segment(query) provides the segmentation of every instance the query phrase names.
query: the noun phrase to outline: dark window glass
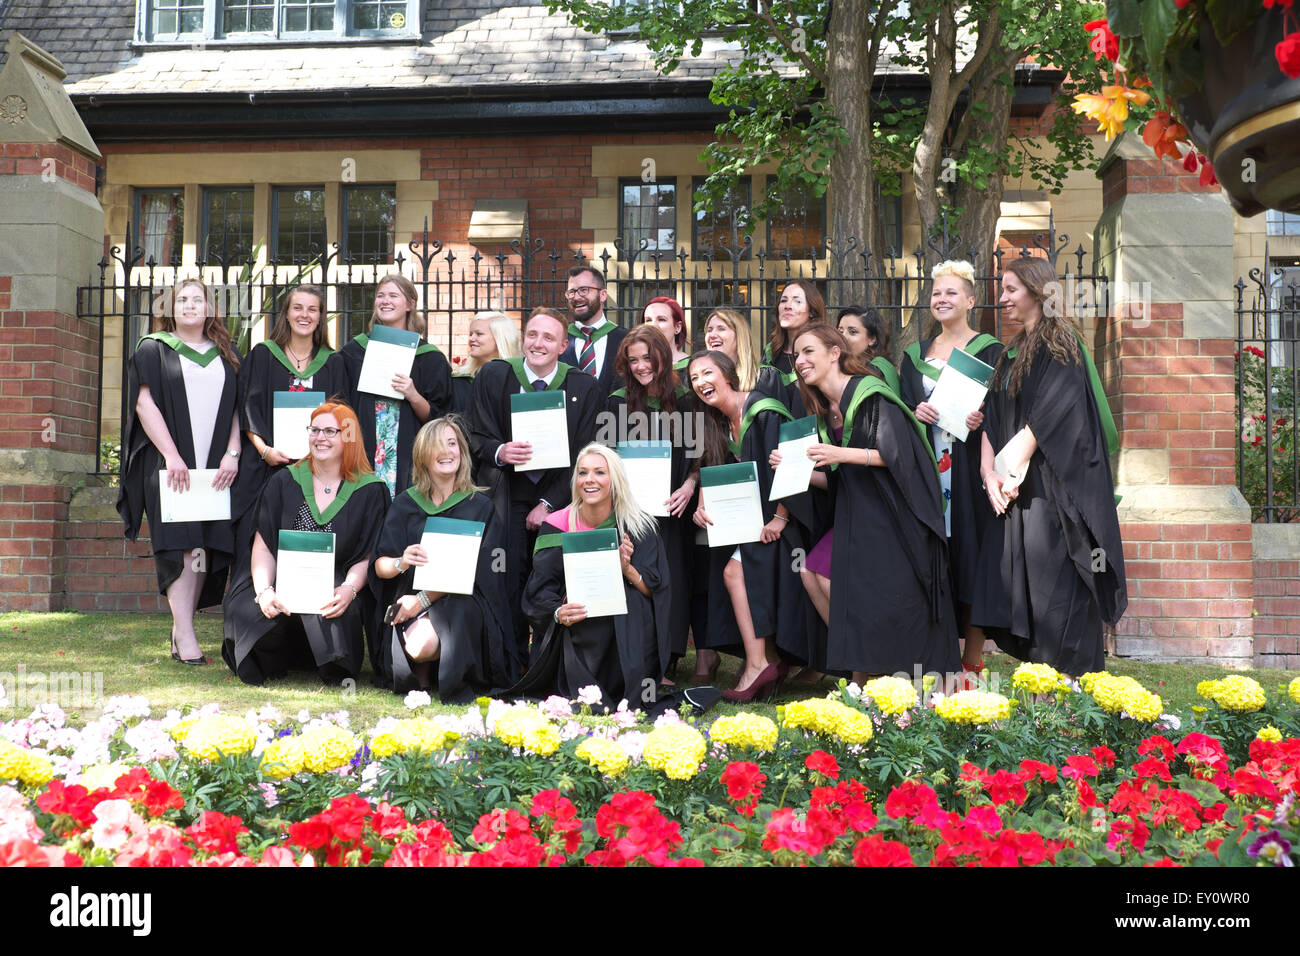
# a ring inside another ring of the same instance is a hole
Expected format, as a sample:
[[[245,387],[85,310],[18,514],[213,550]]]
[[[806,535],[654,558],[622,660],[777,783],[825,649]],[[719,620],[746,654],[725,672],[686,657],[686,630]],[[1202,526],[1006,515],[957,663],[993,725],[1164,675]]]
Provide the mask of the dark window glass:
[[[326,245],[324,199],[324,187],[275,187],[273,191],[272,228],[272,250],[275,260],[281,264],[303,264],[324,254]]]
[[[675,250],[676,236],[677,197],[675,183],[647,183],[637,179],[622,179],[619,184],[620,200],[619,222],[628,261],[643,259],[656,252],[671,256]]]
[[[144,249],[142,264],[152,262],[157,265],[180,265],[183,250],[182,243],[184,212],[184,197],[182,188],[137,190],[134,215],[134,247]]]
[[[208,188],[203,190],[204,200],[204,225],[199,259],[209,264],[233,264],[245,262],[251,257],[253,246],[253,202],[254,192],[252,188]]]
[[[380,264],[393,262],[396,191],[394,185],[374,186],[345,186],[342,193],[342,234],[340,246],[344,263]]]
[[[746,178],[731,188],[718,206],[711,212],[694,212],[693,255],[698,258],[711,254],[716,258],[727,262],[734,254],[743,259],[749,258],[751,249],[744,244],[744,230],[749,221],[749,210],[751,202],[750,181]],[[696,177],[693,181],[693,206],[704,183],[704,177]]]
[[[825,197],[815,197],[810,187],[795,185],[783,193],[780,207],[768,220],[768,255],[772,257],[788,257],[794,259],[814,259],[823,257],[825,242]],[[771,176],[767,180],[770,187]]]

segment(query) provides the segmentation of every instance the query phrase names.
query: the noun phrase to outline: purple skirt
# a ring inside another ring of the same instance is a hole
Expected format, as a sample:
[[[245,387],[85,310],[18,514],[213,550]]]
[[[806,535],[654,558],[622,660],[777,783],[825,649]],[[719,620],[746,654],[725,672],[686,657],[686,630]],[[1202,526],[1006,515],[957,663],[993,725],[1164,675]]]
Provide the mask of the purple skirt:
[[[831,529],[819,540],[808,555],[805,564],[806,569],[829,579],[831,574],[833,529]]]

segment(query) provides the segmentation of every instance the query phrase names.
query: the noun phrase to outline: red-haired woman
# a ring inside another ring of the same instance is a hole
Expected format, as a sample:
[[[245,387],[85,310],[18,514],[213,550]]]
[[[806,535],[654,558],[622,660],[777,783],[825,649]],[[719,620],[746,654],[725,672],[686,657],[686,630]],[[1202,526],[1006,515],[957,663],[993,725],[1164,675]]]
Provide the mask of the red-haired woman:
[[[194,631],[193,618],[197,607],[220,604],[235,543],[231,521],[161,522],[159,472],[165,472],[168,486],[176,491],[189,490],[192,469],[217,469],[211,487],[229,490],[237,475],[241,444],[236,410],[238,355],[207,288],[198,278],[177,282],[155,323],[155,331],[141,340],[131,359],[127,403],[130,416],[124,441],[118,511],[124,520],[127,539],[134,540],[147,513],[160,591],[166,595],[172,613],[171,652],[173,659],[189,664],[206,664]]]
[[[225,602],[225,638],[221,653],[228,666],[246,683],[260,684],[291,669],[315,669],[329,684],[358,676],[365,652],[364,623],[369,621],[372,607],[367,584],[367,566],[390,501],[385,484],[373,474],[360,441],[357,417],[347,405],[327,403],[314,410],[309,430],[310,456],[274,475],[260,499],[249,574],[234,582]],[[279,536],[282,531],[328,532],[333,534],[334,590],[328,602],[315,614],[290,614],[275,590]]]
[[[666,296],[657,296],[648,301],[643,310],[643,324],[658,328],[670,346],[672,353],[672,367],[680,373],[684,371],[688,360],[688,350],[689,336],[684,309],[677,300]]]
[[[673,661],[685,654],[690,622],[690,613],[694,531],[688,512],[698,485],[699,457],[687,457],[691,440],[700,437],[689,426],[694,408],[692,391],[680,381],[674,368],[668,340],[648,322],[630,331],[621,344],[615,360],[616,375],[627,384],[611,394],[606,408],[618,427],[618,440],[665,440],[671,442],[670,495],[665,501],[652,503],[669,513],[656,518],[660,537],[671,568],[672,604],[669,626]],[[640,505],[652,514],[661,509],[643,501]]]

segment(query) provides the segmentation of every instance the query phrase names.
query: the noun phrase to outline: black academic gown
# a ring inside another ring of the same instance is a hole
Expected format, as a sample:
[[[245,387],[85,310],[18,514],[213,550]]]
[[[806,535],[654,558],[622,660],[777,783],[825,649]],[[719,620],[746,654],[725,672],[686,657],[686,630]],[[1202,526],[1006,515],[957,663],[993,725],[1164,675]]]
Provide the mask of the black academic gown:
[[[400,413],[397,445],[396,494],[401,492],[411,485],[411,455],[415,436],[424,423],[442,416],[451,409],[452,393],[450,366],[444,355],[433,345],[426,343],[420,345],[412,367],[411,376],[415,389],[429,404],[429,417],[424,421],[418,420],[408,401],[398,400]],[[346,344],[331,361],[341,363],[348,389],[348,402],[357,414],[366,454],[373,465],[376,449],[375,412],[375,396],[357,390],[365,355],[366,336],[359,336]]]
[[[595,377],[599,387],[598,391],[602,401],[613,392],[624,385],[623,379],[615,373],[615,360],[622,342],[628,333],[627,329],[616,325],[604,337],[606,344],[603,363]],[[560,357],[560,361],[573,367],[576,372],[579,368],[577,348],[584,341],[581,335],[575,335],[573,330],[577,323],[571,323],[568,332],[568,345]]]
[[[472,408],[472,395],[474,376],[467,373],[456,373],[451,376],[451,411],[468,421]]]
[[[568,467],[543,470],[535,483],[529,476],[538,472],[516,472],[512,465],[498,465],[495,456],[500,446],[512,440],[510,396],[531,389],[523,359],[494,359],[478,371],[474,381],[470,435],[476,481],[486,487],[505,530],[507,555],[506,585],[509,601],[510,625],[516,639],[516,660],[520,670],[526,665],[528,638],[526,619],[519,609],[531,562],[535,533],[525,529],[525,517],[543,498],[556,511],[570,502],[573,457],[595,437],[597,417],[603,406],[595,379],[559,363],[549,390],[561,389],[565,392],[570,462]]]
[[[236,411],[237,371],[220,356],[211,359],[222,363],[226,371],[222,393],[207,460],[197,464],[180,354],[175,337],[160,332],[142,339],[130,361],[126,399],[129,418],[122,453],[120,489],[116,507],[124,522],[126,539],[134,541],[139,533],[143,516],[147,516],[161,594],[177,579],[194,549],[207,549],[207,572],[197,606],[204,607],[220,604],[235,543],[232,521],[160,523],[158,472],[166,469],[164,458],[148,437],[135,412],[141,385],[147,386],[187,467],[217,469],[227,451],[231,426]]]
[[[690,441],[696,441],[700,438],[693,426],[695,420],[686,418],[696,412],[693,392],[680,385],[676,399],[677,422],[681,425],[689,421],[692,429],[688,434],[684,427],[664,425],[660,431],[656,423],[662,420],[653,417],[658,410],[658,401],[653,399],[650,413],[645,418],[646,432],[635,431],[639,424],[626,416],[626,389],[617,390],[608,398],[607,409],[618,430],[615,440],[608,442],[613,448],[618,440],[669,440],[673,441],[670,480],[671,489],[675,491],[699,465],[699,458],[688,455],[699,446],[688,447]],[[672,590],[669,631],[671,639],[671,654],[675,658],[685,655],[690,628],[691,597],[693,576],[695,527],[692,520],[695,504],[694,498],[681,517],[656,517],[659,535],[669,562]],[[622,424],[625,420],[630,427],[625,435]]]
[[[955,672],[959,666],[957,635],[950,586],[941,498],[932,453],[908,413],[889,397],[892,393],[881,380],[852,377],[839,402],[845,423],[841,444],[848,448],[877,450],[886,467],[840,464],[832,473],[835,516],[829,632],[827,637],[826,670],[913,676],[918,665],[922,674]],[[865,391],[855,408],[853,399],[860,386]],[[874,383],[881,390],[871,395],[867,390]]]
[[[955,442],[949,462],[938,462],[938,468],[951,467],[951,478],[949,558],[955,601],[969,606],[975,591],[981,543],[995,517],[980,482],[981,443],[983,427],[970,432],[966,440]],[[926,400],[922,380],[924,373],[914,362],[911,353],[905,352],[901,362],[899,378],[899,395],[910,410],[914,411],[918,404]],[[974,355],[989,366],[995,366],[1003,350],[1001,343],[990,343]],[[920,354],[923,358],[933,339],[920,342]],[[937,426],[927,426],[931,439]]]
[[[241,364],[238,380],[238,397],[241,433],[251,432],[261,437],[266,444],[273,445],[274,393],[294,390],[294,382],[304,383],[296,390],[323,392],[326,401],[335,398],[342,401],[348,401],[348,387],[341,364],[328,361],[335,353],[323,345],[312,357],[305,369],[298,371],[274,342],[262,342],[255,346]],[[237,577],[247,571],[257,516],[256,502],[272,475],[288,467],[284,465],[270,466],[257,454],[255,446],[246,441],[240,460],[239,474],[232,492],[232,518],[235,522],[236,544],[233,575]]]
[[[363,586],[342,616],[330,620],[311,613],[266,619],[257,604],[251,574],[245,573],[233,582],[225,601],[222,658],[244,683],[258,684],[293,669],[315,669],[329,682],[358,677],[365,655],[364,630],[373,615],[373,595]],[[385,484],[370,474],[354,483],[344,482],[327,511],[313,516],[319,525],[331,524],[335,538],[334,587],[338,587],[351,566],[371,555],[390,502]],[[310,463],[304,461],[281,470],[270,479],[257,505],[256,530],[274,556],[278,551],[280,530],[293,530],[300,506],[312,495]]]
[[[1125,573],[1110,465],[1097,406],[1083,366],[1058,363],[1045,348],[1033,361],[1016,397],[1001,389],[990,391],[984,427],[996,452],[1026,424],[1030,427],[1038,443],[1017,498],[984,538],[971,620],[992,636],[1003,650],[1022,660],[1045,663],[1073,676],[1104,669],[1103,624],[1117,624],[1127,605]]]
[[[444,702],[462,702],[512,682],[514,676],[508,638],[504,574],[500,573],[500,559],[504,552],[504,530],[488,497],[478,493],[453,497],[438,507],[412,487],[398,496],[386,516],[374,558],[399,558],[408,546],[419,543],[428,516],[483,522],[485,526],[480,546],[473,594],[444,594],[425,612],[440,640],[440,658],[430,664],[431,687]],[[376,601],[376,621],[372,633],[372,662],[378,683],[400,694],[419,688],[399,630],[381,623],[385,610],[402,596],[414,593],[414,567],[387,581],[376,576],[372,559],[368,580]]]
[[[669,620],[671,613],[669,559],[656,532],[634,540],[632,562],[652,594],[648,599],[623,579],[628,613],[622,616],[589,618],[566,628],[554,621],[554,612],[567,601],[560,534],[567,530],[547,522],[543,526],[523,600],[523,609],[542,639],[533,663],[506,696],[541,699],[555,694],[574,699],[581,688],[593,684],[601,688],[604,705],[613,710],[623,698],[635,709],[655,700],[657,683],[667,665],[670,654]]]

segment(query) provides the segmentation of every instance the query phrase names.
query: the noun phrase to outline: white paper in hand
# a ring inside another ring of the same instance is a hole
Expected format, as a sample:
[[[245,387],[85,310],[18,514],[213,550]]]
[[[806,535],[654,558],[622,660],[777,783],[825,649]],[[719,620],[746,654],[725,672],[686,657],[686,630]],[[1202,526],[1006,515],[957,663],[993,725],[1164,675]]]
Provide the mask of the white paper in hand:
[[[768,500],[773,501],[807,491],[815,464],[808,456],[808,449],[819,441],[815,416],[809,416],[790,422],[784,422],[779,427],[779,442],[778,449],[783,459],[775,470]]]
[[[511,432],[513,441],[528,441],[532,447],[532,455],[527,463],[514,466],[516,472],[523,472],[559,468],[567,469],[571,466],[568,436],[568,423],[565,409],[566,393],[560,389],[542,391],[515,393],[510,396],[511,416]]]
[[[422,341],[421,336],[415,332],[376,324],[369,334],[362,367],[357,386],[358,391],[391,399],[404,400],[404,396],[393,389],[390,383],[395,375],[410,376],[418,348]]]
[[[712,523],[707,527],[710,548],[757,542],[761,537],[763,520],[756,466],[754,462],[742,462],[733,464],[701,468],[701,504]]]
[[[334,592],[334,534],[330,532],[302,532],[282,530],[279,534],[276,568],[275,595],[291,614],[319,614],[332,599]]]
[[[672,492],[671,483],[671,463],[672,443],[665,440],[620,442],[615,449],[622,460],[633,498],[641,509],[653,516],[665,517],[670,514],[666,503]]]
[[[565,578],[566,603],[583,604],[588,618],[623,615],[627,613],[626,596],[624,589],[618,534],[614,528],[580,532],[571,532],[560,535]]]
[[[485,526],[483,522],[432,516],[427,518],[420,543],[429,559],[426,564],[415,568],[413,585],[417,590],[459,594],[473,594],[479,553]]]
[[[220,520],[230,521],[230,488],[219,490],[212,488],[212,482],[217,473],[217,469],[190,469],[189,474],[189,490],[177,493],[168,487],[166,470],[159,472],[160,499],[159,520],[163,523],[171,523]]]

